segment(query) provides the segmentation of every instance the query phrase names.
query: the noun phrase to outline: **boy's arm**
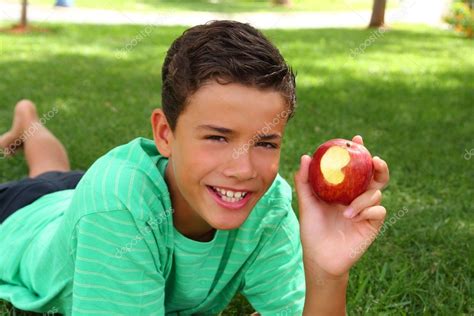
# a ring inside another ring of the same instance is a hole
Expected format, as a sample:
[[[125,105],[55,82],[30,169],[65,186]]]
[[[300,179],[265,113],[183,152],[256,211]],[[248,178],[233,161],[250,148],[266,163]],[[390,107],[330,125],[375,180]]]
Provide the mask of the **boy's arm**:
[[[322,271],[313,271],[309,272],[310,269],[305,267],[306,291],[305,303],[304,307],[303,316],[332,315],[346,315],[346,290],[349,277],[349,272],[343,275],[335,278],[327,275]]]
[[[164,315],[164,278],[159,272],[161,267],[155,261],[144,240],[147,236],[140,233],[135,225],[129,211],[109,211],[83,216],[76,225],[74,236],[76,240],[73,247],[74,270],[72,290],[72,315],[122,314],[133,315]]]
[[[304,315],[345,315],[345,297],[350,268],[355,264],[377,236],[385,218],[386,212],[385,208],[380,205],[382,197],[381,189],[385,187],[389,180],[389,173],[387,164],[381,159],[377,157],[373,157],[374,176],[367,190],[353,201],[348,208],[343,205],[326,203],[314,195],[308,180],[308,173],[311,157],[304,155],[301,160],[300,170],[296,173],[294,178],[298,197],[300,227],[306,285],[306,293]],[[352,141],[363,144],[361,136],[355,136]]]
[[[304,306],[303,316],[328,315],[345,315],[346,311],[345,305],[346,299],[346,290],[348,282],[348,273],[340,278],[335,279],[330,277],[325,278],[323,273],[318,274],[315,270],[314,275],[310,275],[305,272],[306,284],[306,294]],[[250,315],[253,316],[261,316],[260,312],[255,312]]]

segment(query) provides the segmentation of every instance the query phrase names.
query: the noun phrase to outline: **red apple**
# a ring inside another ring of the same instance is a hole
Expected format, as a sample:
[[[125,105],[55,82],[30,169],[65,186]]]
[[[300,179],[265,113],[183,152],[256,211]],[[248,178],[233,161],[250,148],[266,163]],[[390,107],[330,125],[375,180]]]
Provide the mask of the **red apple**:
[[[373,176],[373,166],[371,154],[364,146],[348,140],[342,139],[334,139],[326,142],[317,148],[309,167],[309,181],[314,193],[323,200],[329,203],[340,203],[348,206],[353,200],[366,190]]]

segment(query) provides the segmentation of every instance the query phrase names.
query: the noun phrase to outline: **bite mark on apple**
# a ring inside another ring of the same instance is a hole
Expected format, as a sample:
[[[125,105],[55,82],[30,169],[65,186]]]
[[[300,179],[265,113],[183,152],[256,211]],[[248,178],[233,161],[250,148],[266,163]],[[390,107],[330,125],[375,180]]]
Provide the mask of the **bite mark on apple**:
[[[327,182],[333,185],[336,185],[343,182],[345,176],[342,170],[350,161],[350,155],[347,149],[339,146],[333,146],[326,151],[321,159],[320,168],[321,168],[321,172]]]

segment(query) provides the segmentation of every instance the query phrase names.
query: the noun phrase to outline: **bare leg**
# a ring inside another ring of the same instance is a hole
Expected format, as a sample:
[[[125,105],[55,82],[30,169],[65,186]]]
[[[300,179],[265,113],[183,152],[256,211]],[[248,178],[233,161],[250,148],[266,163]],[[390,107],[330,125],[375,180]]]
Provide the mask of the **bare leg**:
[[[66,150],[59,140],[44,126],[40,122],[37,114],[35,105],[29,100],[22,100],[16,104],[13,122],[11,130],[0,136],[0,148],[9,155],[13,155],[21,147],[23,147],[29,170],[29,177],[35,177],[45,172],[52,171],[70,171],[70,165]]]

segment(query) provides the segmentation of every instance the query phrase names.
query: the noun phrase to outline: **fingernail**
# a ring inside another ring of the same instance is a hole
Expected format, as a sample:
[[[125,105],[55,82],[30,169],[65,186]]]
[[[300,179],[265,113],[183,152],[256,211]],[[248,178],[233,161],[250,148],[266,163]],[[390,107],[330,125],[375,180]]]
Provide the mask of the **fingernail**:
[[[346,209],[343,214],[346,218],[352,218],[353,216],[354,211],[353,208],[350,207]]]

